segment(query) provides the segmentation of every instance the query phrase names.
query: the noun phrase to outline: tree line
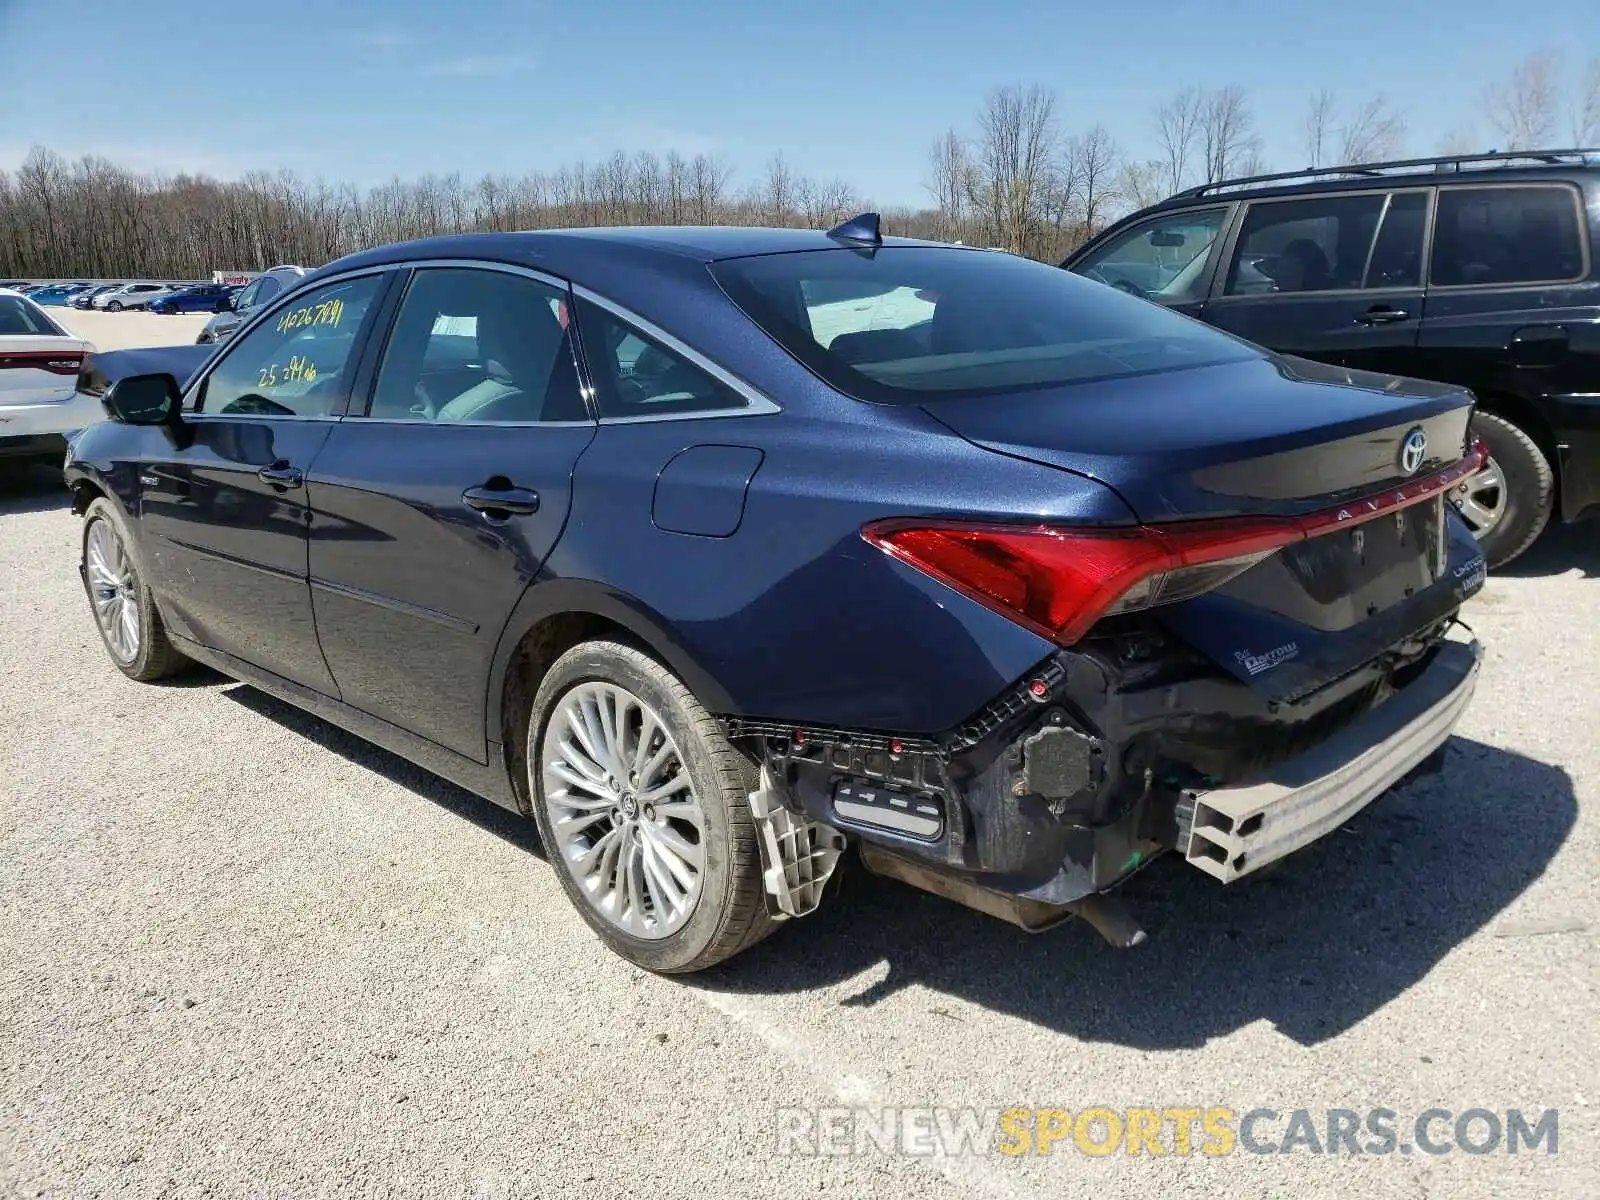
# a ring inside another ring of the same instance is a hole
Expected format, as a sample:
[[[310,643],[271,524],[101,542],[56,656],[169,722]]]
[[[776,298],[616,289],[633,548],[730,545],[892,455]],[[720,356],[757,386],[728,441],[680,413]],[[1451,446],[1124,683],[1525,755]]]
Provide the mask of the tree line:
[[[779,152],[748,183],[736,185],[733,167],[717,154],[635,153],[520,175],[430,175],[363,188],[261,169],[232,180],[135,172],[98,156],[71,160],[36,146],[15,171],[0,171],[0,277],[203,277],[214,269],[261,269],[281,262],[315,266],[364,247],[442,233],[627,224],[740,224],[826,228],[869,204],[848,181],[804,176]],[[1042,85],[1003,87],[990,94],[969,127],[952,127],[929,148],[924,186],[930,203],[885,210],[884,225],[893,233],[1000,248],[1055,262],[1123,212],[1147,205],[1186,187],[1268,170],[1252,101],[1243,85],[1180,88],[1146,114],[1150,158],[1133,158],[1105,123],[1071,129],[1055,93]],[[1579,147],[1600,142],[1600,56],[1570,71],[1557,51],[1539,51],[1484,90],[1476,123],[1456,126],[1436,148],[1439,153],[1531,149],[1566,140]],[[1290,167],[1366,163],[1406,152],[1405,117],[1382,94],[1351,101],[1324,89],[1309,96],[1302,127],[1301,160]]]

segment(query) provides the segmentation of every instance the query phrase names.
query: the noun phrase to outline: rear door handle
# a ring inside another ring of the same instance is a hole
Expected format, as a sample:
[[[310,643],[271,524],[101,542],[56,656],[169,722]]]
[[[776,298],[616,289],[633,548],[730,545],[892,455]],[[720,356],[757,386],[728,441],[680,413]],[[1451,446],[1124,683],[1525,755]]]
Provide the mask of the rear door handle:
[[[1392,323],[1409,319],[1409,314],[1407,310],[1399,309],[1374,309],[1355,317],[1356,324],[1373,325]]]
[[[465,489],[462,494],[462,503],[478,511],[492,514],[500,512],[523,515],[535,513],[539,508],[539,495],[531,489],[519,487],[495,488],[481,486]]]
[[[284,463],[280,462],[258,469],[257,476],[261,481],[280,488],[297,488],[303,485],[303,471]]]

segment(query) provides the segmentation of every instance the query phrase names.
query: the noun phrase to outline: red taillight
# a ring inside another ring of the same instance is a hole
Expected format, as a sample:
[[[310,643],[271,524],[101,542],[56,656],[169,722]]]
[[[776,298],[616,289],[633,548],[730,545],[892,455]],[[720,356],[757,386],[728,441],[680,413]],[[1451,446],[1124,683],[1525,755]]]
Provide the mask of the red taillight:
[[[1456,465],[1397,488],[1296,518],[1246,517],[1115,528],[998,525],[908,518],[876,522],[865,527],[861,536],[877,547],[981,603],[1065,646],[1078,640],[1102,617],[1182,601],[1215,589],[1287,545],[1415,504],[1449,489],[1483,466],[1487,454],[1479,443]]]
[[[1077,641],[1101,617],[1186,598],[1217,586],[1303,535],[1293,522],[1268,519],[1191,522],[1179,528],[1074,529],[896,521],[878,523],[863,530],[868,542],[1062,645]]]
[[[24,368],[37,369],[60,375],[77,375],[82,363],[82,355],[69,352],[29,351],[15,351],[10,353],[0,353],[0,368]]]

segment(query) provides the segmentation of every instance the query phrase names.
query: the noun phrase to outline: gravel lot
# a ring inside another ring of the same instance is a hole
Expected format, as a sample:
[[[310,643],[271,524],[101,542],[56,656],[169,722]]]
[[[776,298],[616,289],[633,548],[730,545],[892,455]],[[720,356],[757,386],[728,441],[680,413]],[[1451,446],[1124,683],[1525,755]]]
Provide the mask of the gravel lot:
[[[105,658],[75,574],[79,525],[49,471],[0,477],[0,668],[0,840],[0,1193],[9,1196],[795,1196],[1073,1197],[1238,1196],[1596,1197],[1600,1192],[1596,923],[1600,921],[1600,529],[1558,530],[1472,604],[1467,618],[1490,648],[1485,675],[1442,774],[1382,799],[1349,827],[1275,872],[1224,890],[1182,864],[1159,861],[1125,893],[1152,933],[1149,945],[1119,954],[1076,925],[1036,937],[884,881],[859,880],[829,909],[693,983],[649,977],[602,951],[564,899],[529,825],[252,688],[204,673],[163,688],[125,682]],[[1049,1158],[777,1157],[777,1106],[894,1105],[1394,1108],[1405,1122],[1426,1108],[1560,1110],[1559,1154],[1086,1158],[1064,1143]],[[153,335],[191,341],[203,318],[65,316],[101,347]]]

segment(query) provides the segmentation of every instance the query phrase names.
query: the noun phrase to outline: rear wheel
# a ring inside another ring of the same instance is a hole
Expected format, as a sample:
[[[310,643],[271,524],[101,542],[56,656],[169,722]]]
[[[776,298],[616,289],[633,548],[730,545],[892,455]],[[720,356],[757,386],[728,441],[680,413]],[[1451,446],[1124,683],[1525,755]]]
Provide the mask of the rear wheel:
[[[645,653],[624,643],[602,640],[582,643],[559,658],[542,680],[532,703],[527,746],[530,792],[542,842],[569,898],[603,941],[624,958],[651,971],[680,974],[713,966],[756,942],[772,927],[764,903],[756,830],[747,805],[756,775],[681,681]]]
[[[171,645],[152,595],[140,577],[127,546],[125,532],[113,505],[103,497],[92,502],[87,510],[83,530],[82,560],[85,584],[95,619],[110,659],[126,675],[138,681],[154,681],[177,673],[190,661]]]
[[[1479,411],[1473,418],[1472,429],[1488,446],[1490,460],[1485,470],[1465,481],[1451,493],[1451,500],[1478,540],[1490,570],[1504,566],[1526,551],[1543,531],[1552,516],[1555,490],[1553,469],[1533,439],[1519,427],[1497,414]]]

